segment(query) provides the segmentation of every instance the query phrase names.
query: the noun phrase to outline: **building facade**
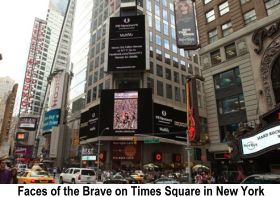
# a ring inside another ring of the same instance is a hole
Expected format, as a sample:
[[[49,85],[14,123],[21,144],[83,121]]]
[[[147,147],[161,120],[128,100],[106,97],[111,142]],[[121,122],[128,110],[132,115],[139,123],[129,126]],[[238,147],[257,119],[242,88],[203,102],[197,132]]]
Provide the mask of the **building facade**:
[[[268,0],[259,1],[255,0],[222,1],[214,0],[196,0],[196,7],[198,28],[201,45],[200,55],[201,57],[201,64],[205,81],[204,85],[207,110],[208,125],[210,142],[209,151],[212,157],[213,165],[225,172],[236,171],[238,166],[242,166],[246,169],[248,173],[272,171],[272,164],[280,162],[275,160],[267,159],[270,156],[265,156],[258,160],[244,155],[240,146],[237,161],[229,160],[228,154],[233,149],[227,145],[231,143],[232,137],[239,140],[244,137],[243,128],[248,132],[245,136],[254,131],[258,132],[263,125],[260,117],[273,109],[278,102],[279,77],[275,77],[279,72],[279,53],[275,51],[275,46],[278,41],[279,31],[275,24],[279,24],[279,12],[280,4],[278,1]],[[263,160],[267,161],[258,165],[257,162]]]
[[[85,43],[89,43],[89,49],[85,44],[83,48],[89,52],[78,62],[87,66],[85,71],[84,66],[76,67],[78,64],[73,64],[75,70],[80,71],[77,76],[81,76],[81,78],[72,78],[73,91],[69,93],[78,99],[71,103],[73,113],[83,105],[82,115],[89,112],[92,108],[99,107],[101,103],[102,90],[110,90],[114,89],[121,90],[145,88],[151,89],[152,93],[152,102],[179,112],[185,113],[186,105],[186,99],[185,84],[189,75],[201,75],[197,52],[193,51],[185,51],[177,47],[176,42],[174,6],[173,1],[169,0],[161,1],[133,1],[132,3],[136,8],[136,13],[132,11],[132,13],[145,16],[146,26],[146,45],[148,65],[146,65],[147,69],[139,72],[110,72],[106,64],[106,60],[108,53],[108,44],[109,31],[107,27],[110,17],[118,17],[125,13],[121,11],[126,2],[115,0],[95,0],[91,11],[83,12],[88,18],[84,21],[88,21],[87,29],[90,27],[90,37],[84,38]],[[162,152],[162,163],[174,163],[172,155],[180,154],[180,165],[187,161],[187,157],[184,148],[186,143],[165,138],[161,135],[157,136],[162,139],[159,144],[144,144],[144,136],[131,135],[127,136],[121,134],[109,136],[104,134],[107,129],[100,126],[96,131],[97,136],[86,139],[81,139],[81,127],[83,120],[81,120],[80,129],[80,156],[84,156],[88,153],[95,156],[95,160],[83,161],[85,165],[102,165],[103,168],[120,168],[121,166],[132,167],[141,167],[141,165],[154,161],[154,154],[157,152]],[[117,147],[123,150],[133,144],[133,140],[136,142],[135,147],[137,154],[137,159],[121,159],[121,157],[114,155],[113,150]],[[204,94],[201,82],[197,80],[197,88],[199,111],[202,121],[205,127],[206,121],[206,117],[205,104],[203,98]],[[206,154],[205,150],[200,150],[200,144],[196,145],[198,150],[193,151],[199,153],[197,158],[198,162],[205,162]],[[104,153],[103,161],[99,163],[97,157],[98,153]],[[203,142],[207,140],[207,132],[204,126]],[[89,22],[87,13],[91,13],[91,27]],[[145,131],[148,136],[155,132],[153,129],[149,132]],[[79,94],[75,94],[74,87],[78,88]],[[147,114],[147,120],[150,115],[152,120],[152,114],[148,114]],[[88,128],[87,133],[93,133]],[[102,145],[96,143],[102,140]],[[85,51],[78,50],[77,54]],[[86,74],[85,82],[82,77]],[[76,80],[81,82],[73,84]],[[74,120],[72,125],[77,125]],[[84,87],[84,93],[80,92]],[[185,133],[184,129],[179,131]],[[187,121],[183,118],[183,122]]]

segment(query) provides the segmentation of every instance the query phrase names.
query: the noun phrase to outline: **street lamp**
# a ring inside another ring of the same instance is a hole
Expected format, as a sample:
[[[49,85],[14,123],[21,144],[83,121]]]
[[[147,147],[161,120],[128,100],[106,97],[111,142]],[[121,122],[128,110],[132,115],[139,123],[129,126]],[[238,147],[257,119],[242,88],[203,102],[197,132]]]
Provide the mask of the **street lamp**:
[[[100,145],[101,139],[100,141],[100,136],[102,136],[105,130],[109,130],[111,128],[107,127],[103,129],[100,133],[98,137],[98,148],[97,161],[98,161],[97,166],[98,175],[99,175],[100,161],[99,154],[100,156]]]
[[[190,120],[190,116],[192,112],[194,105],[193,106],[194,100],[195,99],[197,99],[197,97],[193,95],[191,95],[190,86],[189,82],[190,83],[194,78],[194,80],[199,79],[200,81],[204,81],[204,79],[202,76],[196,75],[187,75],[187,80],[185,85],[186,95],[186,105],[187,123],[187,129],[186,134],[187,142],[187,146],[186,151],[187,149],[187,160],[188,164],[186,168],[186,171],[188,175],[189,181],[190,184],[192,182],[191,171],[191,167],[190,165],[191,159],[190,155],[191,149],[190,137],[194,137],[189,135],[190,129],[195,129],[195,120],[192,116],[192,120]],[[192,109],[190,109],[190,102],[192,106]],[[192,100],[192,104],[191,101],[191,96],[193,97]],[[193,91],[192,91],[192,93],[197,93]],[[196,92],[196,88],[195,86],[195,90]]]

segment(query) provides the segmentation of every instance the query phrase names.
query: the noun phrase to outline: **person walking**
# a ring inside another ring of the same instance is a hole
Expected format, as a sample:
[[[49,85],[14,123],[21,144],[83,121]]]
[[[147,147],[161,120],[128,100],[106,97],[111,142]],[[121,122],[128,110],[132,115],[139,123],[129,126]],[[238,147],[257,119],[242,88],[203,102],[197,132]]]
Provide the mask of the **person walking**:
[[[11,171],[11,184],[18,184],[17,171],[17,169],[16,168],[12,168]]]
[[[53,177],[55,178],[56,177],[57,169],[55,166],[53,169]]]
[[[1,157],[0,158],[0,184],[10,184],[11,182],[12,177],[11,174],[10,170],[6,168],[6,166],[5,159],[6,161],[7,157],[3,156]]]

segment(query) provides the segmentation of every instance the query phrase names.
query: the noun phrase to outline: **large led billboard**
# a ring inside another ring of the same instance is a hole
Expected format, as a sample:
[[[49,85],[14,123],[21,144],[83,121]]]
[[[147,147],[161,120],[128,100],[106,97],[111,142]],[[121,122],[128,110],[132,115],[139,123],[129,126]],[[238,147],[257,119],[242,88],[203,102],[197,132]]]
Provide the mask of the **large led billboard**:
[[[151,89],[136,89],[134,90],[103,90],[101,95],[100,116],[100,130],[99,128],[100,135],[113,135],[130,135],[140,133],[152,133],[152,93]],[[109,128],[106,132],[102,132],[105,128]]]
[[[114,17],[110,18],[108,47],[107,64],[107,71],[121,71],[142,70],[146,70],[146,42],[145,19],[145,15],[139,15],[137,16]]]

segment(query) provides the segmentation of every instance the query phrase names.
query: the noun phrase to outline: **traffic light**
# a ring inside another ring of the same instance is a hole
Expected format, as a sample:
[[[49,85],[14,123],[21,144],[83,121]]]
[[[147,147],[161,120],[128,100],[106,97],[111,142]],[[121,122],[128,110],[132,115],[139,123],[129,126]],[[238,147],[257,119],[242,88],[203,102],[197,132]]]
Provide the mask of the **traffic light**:
[[[162,160],[162,152],[155,152],[154,157],[154,161],[159,162],[163,161]]]

